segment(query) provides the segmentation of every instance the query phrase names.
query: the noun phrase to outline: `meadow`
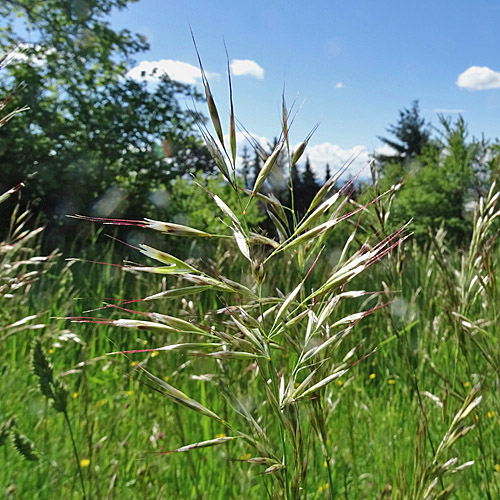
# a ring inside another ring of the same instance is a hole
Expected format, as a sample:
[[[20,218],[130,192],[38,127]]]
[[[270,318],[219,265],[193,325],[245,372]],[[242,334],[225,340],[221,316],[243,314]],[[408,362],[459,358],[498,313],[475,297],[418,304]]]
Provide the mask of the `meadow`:
[[[373,234],[384,198],[363,209],[339,196],[336,205],[326,195],[304,219],[318,213],[313,228],[262,251],[262,240],[246,245],[235,232],[249,230],[232,219],[235,213],[219,199],[212,200],[236,235],[209,242],[181,226],[148,227],[169,233],[153,240],[159,248],[184,250],[185,255],[159,253],[144,245],[134,249],[104,237],[100,223],[81,221],[82,227],[91,228],[86,249],[74,247],[46,259],[40,258],[40,232],[19,228],[2,246],[2,324],[1,387],[1,489],[5,498],[206,498],[263,498],[422,499],[426,498],[491,499],[500,497],[499,427],[500,423],[497,274],[499,254],[495,239],[496,197],[494,185],[488,198],[477,207],[472,240],[462,251],[448,245],[444,230],[431,236],[428,245],[418,247],[408,228],[388,239]],[[352,237],[337,238],[336,228],[324,224],[338,219]],[[14,214],[14,228],[24,222],[24,215]],[[196,236],[193,245],[179,244],[188,236]],[[325,215],[325,202],[334,215]]]

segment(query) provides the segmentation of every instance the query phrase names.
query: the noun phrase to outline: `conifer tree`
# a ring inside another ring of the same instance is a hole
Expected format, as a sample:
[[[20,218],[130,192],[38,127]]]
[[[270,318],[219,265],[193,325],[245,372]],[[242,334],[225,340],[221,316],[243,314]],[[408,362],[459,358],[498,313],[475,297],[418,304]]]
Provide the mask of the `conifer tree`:
[[[242,168],[241,166],[242,175],[245,187],[250,189],[249,181],[250,181],[249,177],[250,173],[250,159],[248,147],[246,144],[243,148],[242,157]]]
[[[325,175],[325,182],[327,182],[331,176],[331,173],[329,163],[326,164]]]
[[[395,155],[377,155],[376,158],[383,168],[387,163],[397,163],[406,168],[409,164],[410,160],[421,154],[428,143],[430,139],[430,131],[429,126],[420,113],[418,100],[414,100],[411,107],[399,111],[399,118],[397,123],[390,126],[386,129],[394,138],[378,137],[384,144],[389,146],[395,151]]]

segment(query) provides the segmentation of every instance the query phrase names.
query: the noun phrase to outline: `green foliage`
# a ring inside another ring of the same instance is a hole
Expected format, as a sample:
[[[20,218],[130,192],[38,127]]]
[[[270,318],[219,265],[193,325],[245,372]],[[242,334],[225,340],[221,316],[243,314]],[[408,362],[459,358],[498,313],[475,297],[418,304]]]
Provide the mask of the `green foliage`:
[[[228,234],[228,229],[226,223],[218,217],[214,217],[214,203],[207,191],[222,198],[234,212],[239,208],[239,198],[231,187],[223,179],[221,175],[203,180],[202,176],[197,173],[198,182],[188,179],[178,178],[169,186],[166,202],[166,209],[163,215],[174,222],[197,228],[212,234]],[[260,213],[259,207],[255,204],[250,206],[246,212],[247,222],[255,227],[264,220],[264,216]]]
[[[67,404],[68,390],[61,381],[53,376],[53,368],[42,347],[40,339],[35,339],[32,348],[32,368],[35,375],[37,376],[41,392],[45,397],[53,402],[54,409],[59,412],[65,413],[67,409]]]
[[[398,163],[405,166],[415,157],[420,155],[429,142],[430,136],[430,132],[429,127],[425,120],[420,116],[420,113],[418,101],[414,101],[411,108],[405,108],[399,112],[399,119],[397,124],[389,126],[387,130],[394,138],[390,138],[378,137],[382,142],[395,150],[395,155],[390,156],[380,155],[376,158],[383,166],[387,163]]]
[[[488,145],[473,138],[469,139],[466,123],[461,116],[454,121],[440,115],[440,124],[439,135],[430,141],[409,161],[400,162],[397,158],[389,158],[384,165],[380,183],[385,190],[391,185],[403,182],[403,186],[395,199],[391,216],[392,228],[396,227],[412,218],[412,228],[418,241],[423,242],[427,240],[429,232],[433,233],[443,225],[449,238],[457,244],[464,241],[470,236],[472,229],[471,212],[467,210],[468,204],[474,204],[487,186],[490,167],[486,162],[492,158]]]
[[[29,179],[23,198],[31,201],[51,224],[72,224],[64,218],[67,214],[80,213],[108,216],[115,214],[135,213],[150,206],[149,196],[151,191],[189,170],[211,169],[212,165],[194,132],[195,116],[179,105],[179,98],[199,100],[200,96],[193,88],[164,78],[153,88],[128,78],[126,72],[134,55],[148,47],[145,39],[126,30],[114,31],[106,19],[114,9],[124,9],[128,2],[123,0],[110,0],[67,2],[54,1],[36,2],[23,0],[3,2],[0,8],[0,15],[6,23],[0,34],[0,51],[6,52],[18,45],[10,57],[10,63],[0,76],[0,93],[6,95],[7,89],[19,86],[19,90],[12,99],[12,106],[28,105],[30,109],[10,126],[0,131],[0,168],[2,172],[2,185],[9,187]],[[165,154],[157,150],[163,140]]]

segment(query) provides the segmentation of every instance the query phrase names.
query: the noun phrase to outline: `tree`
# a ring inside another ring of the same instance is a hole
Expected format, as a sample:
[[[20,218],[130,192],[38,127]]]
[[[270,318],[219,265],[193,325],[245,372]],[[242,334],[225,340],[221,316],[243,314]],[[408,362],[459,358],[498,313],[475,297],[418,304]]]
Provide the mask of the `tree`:
[[[329,163],[326,164],[325,174],[325,178],[324,182],[326,182],[330,179],[331,175],[331,172]]]
[[[316,180],[316,177],[312,169],[309,157],[307,156],[304,170],[300,176],[299,182],[294,184],[295,206],[295,210],[299,217],[303,216],[319,188],[319,184]]]
[[[246,144],[243,148],[242,159],[242,166],[241,168],[244,185],[247,189],[251,187],[250,184],[249,180],[250,170],[250,159],[248,147]]]
[[[29,178],[23,197],[36,205],[49,223],[68,225],[65,215],[77,212],[90,213],[100,210],[100,216],[120,215],[143,216],[148,213],[150,192],[190,169],[213,168],[213,162],[208,159],[194,130],[196,116],[180,106],[179,96],[200,99],[200,95],[191,87],[175,82],[165,76],[153,90],[125,76],[134,55],[148,47],[144,38],[127,30],[114,31],[106,20],[112,10],[126,8],[129,0],[97,0],[92,2],[7,0],[0,5],[4,26],[0,32],[0,51],[6,52],[16,45],[6,74],[0,75],[0,92],[25,82],[15,98],[17,105],[26,104],[31,108],[13,126],[0,131],[0,159],[1,183],[9,186]],[[161,141],[168,141],[170,155],[166,158],[157,151]],[[186,150],[195,151],[195,155],[185,155]],[[189,165],[188,158],[196,158]]]
[[[411,108],[399,111],[399,119],[397,124],[388,126],[387,130],[394,138],[392,139],[379,136],[379,139],[385,144],[389,146],[395,151],[395,155],[377,155],[376,158],[383,168],[386,164],[395,163],[407,168],[411,160],[421,154],[428,143],[430,138],[430,129],[424,118],[420,116],[419,103],[416,99],[412,104]]]
[[[411,171],[393,205],[393,220],[396,226],[413,218],[412,230],[419,241],[426,240],[429,228],[434,231],[442,224],[447,231],[449,238],[458,243],[465,240],[471,231],[472,221],[466,210],[467,201],[474,201],[474,189],[477,183],[478,172],[477,167],[482,164],[480,143],[475,139],[469,140],[466,124],[462,116],[454,121],[439,115],[441,126],[439,137],[429,143],[418,157],[419,168]]]

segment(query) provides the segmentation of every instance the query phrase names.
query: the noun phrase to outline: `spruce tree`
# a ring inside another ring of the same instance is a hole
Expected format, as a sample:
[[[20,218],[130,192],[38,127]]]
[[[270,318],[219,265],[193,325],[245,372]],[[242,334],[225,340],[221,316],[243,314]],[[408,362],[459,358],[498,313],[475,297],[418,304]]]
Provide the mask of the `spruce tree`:
[[[246,144],[243,148],[242,159],[242,175],[245,187],[248,189],[250,187],[249,184],[250,178],[249,180],[250,170],[250,159],[248,147]]]
[[[411,160],[422,153],[425,146],[429,143],[430,137],[430,131],[429,126],[423,117],[420,116],[419,103],[416,99],[412,104],[411,108],[406,108],[399,111],[399,118],[397,123],[390,126],[386,129],[394,138],[378,137],[384,144],[389,146],[395,151],[395,155],[377,155],[376,158],[382,167],[390,163],[397,163],[406,168]]]
[[[325,175],[325,182],[327,182],[331,176],[331,173],[329,163],[326,164]]]

